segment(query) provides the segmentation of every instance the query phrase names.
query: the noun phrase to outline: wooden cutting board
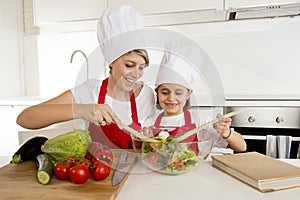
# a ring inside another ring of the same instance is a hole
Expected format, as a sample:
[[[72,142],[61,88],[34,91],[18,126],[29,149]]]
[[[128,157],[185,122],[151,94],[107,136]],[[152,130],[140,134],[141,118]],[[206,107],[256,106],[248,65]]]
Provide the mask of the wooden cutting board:
[[[89,199],[110,200],[115,199],[118,193],[127,180],[129,173],[119,185],[113,187],[111,181],[115,170],[114,170],[118,160],[119,155],[121,151],[116,150],[113,151],[114,157],[109,177],[102,181],[94,181],[91,176],[87,182],[80,184],[76,184],[69,181],[62,181],[57,179],[54,175],[51,181],[48,185],[43,185],[38,182],[36,178],[36,166],[33,161],[29,161],[19,164],[9,164],[1,168],[0,169],[0,199],[24,199],[55,200],[65,200],[69,199],[76,200]],[[129,162],[133,162],[136,154],[129,152],[127,160]]]

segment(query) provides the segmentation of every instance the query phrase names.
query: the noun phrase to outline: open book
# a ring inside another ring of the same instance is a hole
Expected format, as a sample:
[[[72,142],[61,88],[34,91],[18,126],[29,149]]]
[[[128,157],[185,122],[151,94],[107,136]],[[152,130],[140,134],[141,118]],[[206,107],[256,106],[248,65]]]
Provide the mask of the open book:
[[[253,187],[262,192],[268,192],[290,188],[300,186],[300,168],[295,166],[259,153],[255,152],[245,152],[247,153],[242,153],[226,155],[220,155],[212,156],[212,162],[213,166],[246,183]]]

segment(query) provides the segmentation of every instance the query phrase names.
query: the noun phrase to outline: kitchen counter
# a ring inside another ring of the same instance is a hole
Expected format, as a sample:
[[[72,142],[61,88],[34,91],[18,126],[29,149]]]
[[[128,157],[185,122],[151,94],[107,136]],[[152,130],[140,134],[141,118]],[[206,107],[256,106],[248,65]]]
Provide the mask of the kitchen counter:
[[[162,199],[169,199],[176,200],[196,198],[198,199],[203,198],[208,198],[211,200],[230,200],[243,197],[243,200],[280,200],[284,199],[295,200],[300,198],[300,187],[279,191],[267,193],[262,193],[213,167],[210,158],[208,160],[202,163],[196,168],[188,173],[180,175],[174,176],[163,175],[155,172],[150,172],[139,160],[137,163],[127,181],[119,193],[116,199],[119,200],[135,199],[140,200],[141,198],[145,200]],[[300,159],[288,159],[284,161],[300,167]],[[10,158],[8,157],[0,157],[0,163],[8,163]]]
[[[284,199],[295,200],[300,198],[300,187],[279,191],[267,193],[262,193],[238,180],[224,173],[213,167],[210,159],[202,163],[196,168],[188,173],[175,176],[170,176],[152,172],[144,173],[136,173],[145,170],[145,167],[139,161],[133,172],[120,192],[116,200],[127,200],[125,199],[137,200],[144,199],[142,200],[165,199],[179,200],[184,199],[201,199],[203,198],[213,200],[229,200],[242,198],[244,200],[280,200]],[[300,159],[289,159],[284,161],[300,167]]]
[[[9,163],[11,159],[11,156],[0,156],[0,168]]]
[[[42,102],[48,100],[47,98],[43,98],[38,96],[20,96],[16,97],[0,97],[0,105],[9,105],[14,106],[23,105],[27,105],[29,106],[37,104]]]

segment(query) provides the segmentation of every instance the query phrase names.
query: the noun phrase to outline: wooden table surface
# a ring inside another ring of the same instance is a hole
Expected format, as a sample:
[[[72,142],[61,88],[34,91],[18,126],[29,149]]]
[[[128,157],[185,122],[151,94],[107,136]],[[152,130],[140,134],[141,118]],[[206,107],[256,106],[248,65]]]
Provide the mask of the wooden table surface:
[[[91,177],[88,181],[83,184],[76,184],[69,181],[62,181],[57,179],[54,175],[51,181],[48,185],[43,185],[38,182],[36,178],[36,166],[33,161],[29,161],[19,164],[9,164],[1,168],[0,169],[0,199],[25,199],[56,200],[54,199],[60,200],[73,199],[71,200],[94,199],[106,200],[109,199],[115,199],[118,193],[123,186],[125,184],[129,174],[128,174],[120,184],[114,187],[112,186],[111,182],[115,169],[120,152],[121,151],[114,151],[114,159],[109,177],[102,181],[94,181]],[[135,154],[130,152],[127,161],[129,162],[133,161]]]

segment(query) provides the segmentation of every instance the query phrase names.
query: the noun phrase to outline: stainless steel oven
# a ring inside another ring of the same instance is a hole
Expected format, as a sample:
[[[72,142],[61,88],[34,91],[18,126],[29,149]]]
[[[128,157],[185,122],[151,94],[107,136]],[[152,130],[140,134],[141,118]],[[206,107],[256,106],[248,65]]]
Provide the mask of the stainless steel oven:
[[[229,107],[225,107],[225,113],[236,110],[244,110],[241,114],[232,117],[232,127],[238,132],[242,134],[245,139],[247,143],[247,151],[256,151],[261,153],[266,154],[266,143],[267,135],[275,135],[292,136],[292,142],[290,150],[290,158],[297,158],[299,148],[300,134],[300,108],[296,107],[288,106],[289,107],[281,106],[233,106]]]

